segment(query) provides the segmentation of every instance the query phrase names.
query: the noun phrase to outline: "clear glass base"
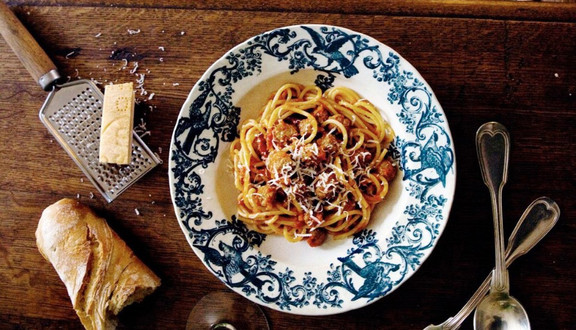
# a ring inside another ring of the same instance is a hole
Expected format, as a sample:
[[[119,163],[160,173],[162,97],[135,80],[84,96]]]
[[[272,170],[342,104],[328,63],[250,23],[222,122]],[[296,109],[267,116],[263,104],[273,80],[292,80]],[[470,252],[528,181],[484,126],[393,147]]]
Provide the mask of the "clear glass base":
[[[268,321],[263,311],[258,305],[239,295],[233,292],[219,292],[210,293],[203,297],[195,306],[189,315],[186,326],[186,330],[253,330],[269,330]]]

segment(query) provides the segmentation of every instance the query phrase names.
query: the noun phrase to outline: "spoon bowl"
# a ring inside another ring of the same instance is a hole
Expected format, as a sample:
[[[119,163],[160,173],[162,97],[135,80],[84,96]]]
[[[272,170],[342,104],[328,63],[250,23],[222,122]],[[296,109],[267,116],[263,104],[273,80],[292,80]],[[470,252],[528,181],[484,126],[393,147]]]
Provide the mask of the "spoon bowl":
[[[474,329],[530,329],[530,325],[527,313],[521,304],[515,298],[504,292],[493,292],[484,298],[476,310],[474,321]]]

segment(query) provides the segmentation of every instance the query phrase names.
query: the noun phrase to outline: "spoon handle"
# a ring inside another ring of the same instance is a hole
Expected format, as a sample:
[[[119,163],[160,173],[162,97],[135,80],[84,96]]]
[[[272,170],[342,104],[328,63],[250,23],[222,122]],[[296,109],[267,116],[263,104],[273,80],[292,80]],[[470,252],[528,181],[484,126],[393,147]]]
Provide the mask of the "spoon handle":
[[[560,216],[560,210],[557,204],[551,199],[547,197],[540,197],[532,202],[524,212],[515,227],[508,241],[508,246],[506,252],[506,266],[508,267],[519,257],[527,253],[553,228]],[[431,326],[425,329],[432,329],[436,330],[447,329],[458,329],[461,324],[478,305],[483,298],[488,293],[492,276],[492,271],[473,295],[457,314],[449,318],[441,324],[437,326]]]
[[[522,224],[515,227],[509,238],[506,253],[506,267],[509,267],[512,262],[517,258],[525,254],[533,248],[555,225],[560,215],[560,209],[556,202],[547,197],[540,197],[531,203],[531,204],[524,212],[521,218]]]
[[[510,137],[508,131],[502,124],[495,122],[489,122],[482,125],[478,130],[476,136],[476,144],[478,157],[481,171],[484,182],[490,191],[494,226],[495,252],[496,266],[494,271],[491,289],[502,292],[508,292],[509,287],[507,270],[504,263],[504,247],[503,228],[502,205],[502,189],[507,180],[508,165],[510,144]]]

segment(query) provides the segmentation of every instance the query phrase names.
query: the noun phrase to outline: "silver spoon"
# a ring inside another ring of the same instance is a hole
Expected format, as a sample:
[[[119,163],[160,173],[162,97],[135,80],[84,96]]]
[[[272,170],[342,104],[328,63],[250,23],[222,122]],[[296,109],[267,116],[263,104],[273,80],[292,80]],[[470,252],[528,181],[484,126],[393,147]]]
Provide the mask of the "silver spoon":
[[[508,267],[519,257],[530,251],[555,225],[560,215],[560,210],[558,206],[554,201],[547,197],[540,197],[532,202],[526,209],[520,218],[508,240],[507,248],[505,253],[506,267]],[[457,314],[449,318],[442,323],[437,325],[429,325],[423,330],[447,330],[458,329],[462,323],[486,295],[489,290],[492,277],[492,271],[473,295]]]
[[[474,329],[531,329],[527,313],[519,301],[509,295],[509,280],[504,258],[504,250],[502,206],[502,190],[507,178],[510,142],[509,133],[503,125],[495,122],[489,122],[481,126],[476,133],[476,142],[478,157],[483,179],[490,192],[494,225],[495,251],[496,262],[489,294],[483,299],[476,309],[474,317]]]

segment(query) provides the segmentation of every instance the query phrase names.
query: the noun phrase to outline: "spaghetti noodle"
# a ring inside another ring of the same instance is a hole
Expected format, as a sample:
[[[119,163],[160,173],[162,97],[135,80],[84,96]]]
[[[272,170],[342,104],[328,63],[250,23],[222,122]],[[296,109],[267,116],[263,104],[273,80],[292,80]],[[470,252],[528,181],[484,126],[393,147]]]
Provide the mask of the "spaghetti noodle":
[[[311,246],[317,246],[323,243],[327,235],[333,235],[335,239],[348,237],[367,227],[375,204],[383,201],[388,192],[389,183],[396,175],[397,167],[387,154],[387,149],[394,137],[394,132],[375,107],[352,90],[344,87],[331,88],[323,93],[318,87],[291,83],[284,85],[271,96],[258,119],[249,119],[240,128],[239,137],[231,144],[231,155],[236,187],[239,191],[238,200],[238,218],[261,233],[282,235],[289,241],[294,242],[306,239]]]

